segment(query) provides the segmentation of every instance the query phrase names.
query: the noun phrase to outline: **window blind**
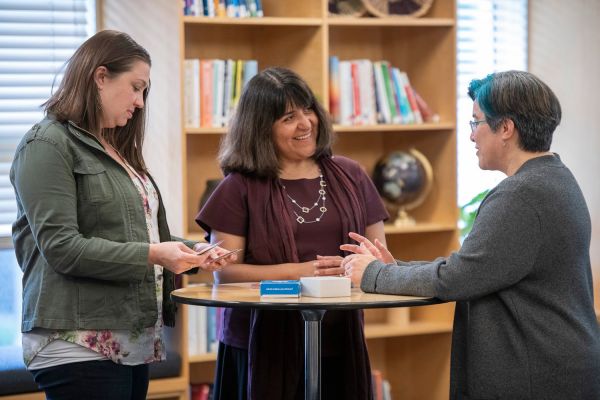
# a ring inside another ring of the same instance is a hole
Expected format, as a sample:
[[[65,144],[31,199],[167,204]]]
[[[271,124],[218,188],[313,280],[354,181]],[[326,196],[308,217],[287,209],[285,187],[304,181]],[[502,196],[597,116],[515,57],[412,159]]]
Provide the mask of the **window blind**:
[[[457,86],[458,184],[458,204],[463,205],[483,190],[493,188],[505,175],[498,172],[480,171],[473,144],[470,140],[471,132],[467,122],[472,118],[472,102],[467,94],[468,85],[471,80],[481,78],[492,72],[514,69],[527,70],[527,62],[528,0],[457,0]]]
[[[43,117],[43,111],[40,105],[48,99],[52,91],[52,86],[56,87],[60,81],[61,76],[57,74],[78,46],[96,30],[95,2],[90,0],[0,0],[0,239],[11,235],[11,225],[16,216],[16,204],[13,190],[9,178],[9,172],[15,149],[21,138],[31,126]]]

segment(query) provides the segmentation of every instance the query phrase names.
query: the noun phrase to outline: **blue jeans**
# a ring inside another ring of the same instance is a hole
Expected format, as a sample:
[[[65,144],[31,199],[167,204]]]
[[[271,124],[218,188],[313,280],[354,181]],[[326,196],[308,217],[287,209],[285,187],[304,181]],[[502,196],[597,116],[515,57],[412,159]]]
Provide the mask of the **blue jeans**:
[[[91,400],[142,400],[146,398],[149,380],[149,368],[147,364],[133,366],[121,365],[108,361],[92,361],[72,363],[30,371],[40,389],[44,390],[47,400],[78,400],[82,399]]]

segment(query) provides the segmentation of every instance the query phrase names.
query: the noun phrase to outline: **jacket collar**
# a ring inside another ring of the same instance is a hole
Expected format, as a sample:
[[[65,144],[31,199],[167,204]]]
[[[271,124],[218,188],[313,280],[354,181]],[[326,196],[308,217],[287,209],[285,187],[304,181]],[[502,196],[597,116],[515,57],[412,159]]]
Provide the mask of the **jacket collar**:
[[[74,122],[69,120],[66,124],[69,133],[80,141],[88,146],[92,147],[101,151],[106,152],[104,148],[97,138],[92,134],[84,129],[80,127]]]

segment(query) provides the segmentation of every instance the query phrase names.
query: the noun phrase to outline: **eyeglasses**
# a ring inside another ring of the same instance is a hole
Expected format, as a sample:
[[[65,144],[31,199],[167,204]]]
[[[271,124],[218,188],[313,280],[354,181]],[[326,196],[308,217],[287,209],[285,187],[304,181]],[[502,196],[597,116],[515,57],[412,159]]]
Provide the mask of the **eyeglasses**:
[[[478,125],[482,123],[486,123],[486,120],[484,119],[480,120],[475,120],[469,121],[469,124],[472,132],[476,129]]]

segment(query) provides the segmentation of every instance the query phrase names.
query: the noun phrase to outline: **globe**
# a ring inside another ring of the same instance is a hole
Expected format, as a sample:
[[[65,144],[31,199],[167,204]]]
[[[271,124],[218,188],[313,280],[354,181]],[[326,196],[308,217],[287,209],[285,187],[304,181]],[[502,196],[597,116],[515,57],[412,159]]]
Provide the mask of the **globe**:
[[[423,202],[431,188],[432,178],[432,167],[424,155],[415,149],[411,149],[407,151],[395,151],[387,155],[378,161],[374,169],[373,180],[379,193],[386,203],[397,214],[394,224],[399,225],[415,225],[414,219],[408,215],[406,211],[415,208]]]

